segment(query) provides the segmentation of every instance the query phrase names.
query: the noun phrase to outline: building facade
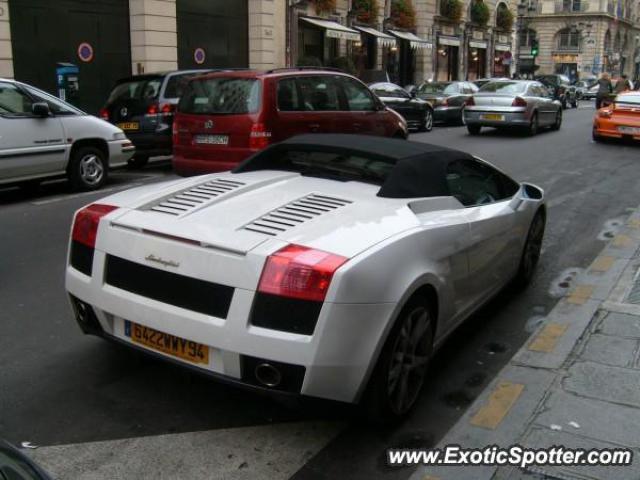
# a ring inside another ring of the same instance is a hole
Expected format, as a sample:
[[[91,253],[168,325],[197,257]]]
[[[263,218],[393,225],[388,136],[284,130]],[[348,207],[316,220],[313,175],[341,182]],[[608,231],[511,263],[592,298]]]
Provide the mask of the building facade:
[[[626,74],[632,78],[638,78],[640,62],[640,29],[638,29],[639,11],[638,3],[631,0],[542,0],[532,6],[522,20],[519,41],[520,65],[523,72],[550,73],[563,73],[572,79],[596,77],[605,71],[615,77]],[[531,44],[534,39],[538,39],[539,55],[534,59],[531,55]]]

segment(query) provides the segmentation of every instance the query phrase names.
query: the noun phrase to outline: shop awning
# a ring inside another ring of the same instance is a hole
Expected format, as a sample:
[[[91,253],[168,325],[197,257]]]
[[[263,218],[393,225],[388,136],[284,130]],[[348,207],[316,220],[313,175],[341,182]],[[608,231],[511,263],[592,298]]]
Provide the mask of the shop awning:
[[[357,41],[361,39],[359,32],[333,21],[321,19],[305,17],[300,17],[300,19],[307,23],[325,30],[325,35],[330,38],[336,38]]]
[[[396,43],[396,39],[392,36],[382,32],[370,27],[354,26],[354,28],[366,34],[373,36],[377,39],[378,44],[382,46],[394,46]]]
[[[389,33],[397,38],[408,41],[410,42],[411,48],[417,49],[422,48],[432,48],[433,44],[429,41],[421,38],[417,36],[411,32],[407,32],[394,30],[388,30],[388,34]]]

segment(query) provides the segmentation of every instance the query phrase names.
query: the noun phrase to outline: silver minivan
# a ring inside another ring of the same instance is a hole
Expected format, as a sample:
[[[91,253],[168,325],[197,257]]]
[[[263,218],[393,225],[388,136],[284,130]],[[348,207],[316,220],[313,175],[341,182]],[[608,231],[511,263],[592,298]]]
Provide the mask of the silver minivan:
[[[80,190],[96,190],[106,183],[109,168],[126,164],[136,150],[121,129],[94,116],[90,115],[55,97],[34,87],[12,80],[0,78],[0,185],[19,183],[33,184],[50,177],[67,176],[74,188]]]

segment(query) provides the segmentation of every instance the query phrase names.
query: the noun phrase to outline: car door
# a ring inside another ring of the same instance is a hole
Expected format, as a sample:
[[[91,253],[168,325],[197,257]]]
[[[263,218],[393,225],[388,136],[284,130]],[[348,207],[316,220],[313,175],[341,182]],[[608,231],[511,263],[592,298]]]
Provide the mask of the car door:
[[[465,211],[470,230],[470,244],[468,252],[469,270],[469,278],[466,284],[471,304],[474,305],[492,295],[510,280],[519,263],[522,234],[519,229],[516,214],[510,204],[510,199],[519,190],[519,185],[486,163],[470,159],[461,159],[450,163],[447,168],[447,181],[451,194],[459,200],[466,207]]]
[[[350,130],[343,132],[346,133],[367,134],[383,136],[387,134],[386,129],[386,112],[377,108],[377,103],[372,92],[361,82],[353,78],[345,76],[341,76],[337,78],[341,86],[349,115]]]
[[[542,83],[535,82],[530,87],[535,94],[538,110],[539,111],[541,124],[547,125],[551,125],[555,123],[557,111],[558,111],[558,105],[554,103],[554,100]]]
[[[32,110],[34,100],[20,84],[0,81],[0,182],[30,178],[64,172],[66,156],[66,144],[62,125],[60,119],[53,115],[46,117],[40,117],[33,115]]]
[[[373,90],[383,102],[387,106],[393,109],[400,114],[407,120],[418,120],[418,108],[412,98],[410,94],[400,87],[392,84],[384,84],[384,90]]]

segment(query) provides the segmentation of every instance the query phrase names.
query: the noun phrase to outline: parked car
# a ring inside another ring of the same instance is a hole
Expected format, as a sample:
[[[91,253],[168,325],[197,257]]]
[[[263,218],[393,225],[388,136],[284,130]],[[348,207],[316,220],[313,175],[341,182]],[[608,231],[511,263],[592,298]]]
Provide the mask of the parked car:
[[[106,182],[109,168],[125,164],[136,150],[122,130],[102,120],[87,114],[67,103],[30,85],[7,79],[0,79],[0,185],[19,183],[25,185],[34,185],[46,178],[67,176],[73,187],[79,190],[96,190]]]
[[[244,71],[213,73],[190,80],[179,104],[174,124],[174,146],[173,165],[178,174],[187,175],[228,170],[268,145],[301,133],[357,133],[389,137],[408,138],[407,123],[401,115],[383,104],[367,86],[353,76],[336,71],[316,68],[284,68],[264,72]]]
[[[596,84],[590,87],[585,91],[582,94],[582,98],[592,100],[596,98],[599,88],[600,87]]]
[[[505,77],[496,77],[494,78],[483,78],[474,80],[473,83],[479,88],[480,88],[487,83],[494,81],[509,80],[509,78]]]
[[[465,109],[465,120],[468,131],[472,136],[480,133],[482,127],[493,127],[497,128],[518,127],[526,129],[530,135],[535,135],[540,127],[548,126],[555,130],[560,129],[562,122],[562,107],[560,102],[552,98],[548,91],[542,83],[535,81],[510,80],[506,81],[491,82],[483,86],[477,94],[470,98]]]
[[[51,476],[31,459],[31,458],[14,446],[6,441],[0,439],[0,479],[5,480],[54,480]]]
[[[361,402],[376,420],[396,419],[408,413],[418,397],[431,356],[458,325],[511,281],[523,287],[531,279],[540,255],[546,215],[543,191],[532,185],[518,183],[493,166],[469,154],[435,145],[362,135],[299,135],[261,151],[231,171],[150,185],[112,195],[75,212],[66,270],[66,289],[82,332],[102,337],[230,383],[290,395],[303,395],[352,403]]]
[[[560,101],[563,109],[570,107],[577,108],[578,104],[578,99],[575,86],[571,85],[569,78],[564,75],[558,74],[550,74],[546,75],[535,76],[535,80],[543,84],[550,92],[554,99]]]
[[[371,84],[369,87],[385,105],[391,108],[403,116],[407,122],[409,128],[416,129],[420,131],[431,131],[433,127],[434,114],[432,105],[428,102],[420,99],[416,97],[415,93],[411,94],[401,87],[392,83],[385,82]]]
[[[463,125],[464,119],[463,111],[465,107],[465,103],[468,98],[478,91],[478,87],[471,82],[455,81],[453,82],[425,82],[418,87],[417,93],[417,97],[431,103],[434,108],[434,118],[436,122],[458,123]]]
[[[606,106],[597,111],[593,120],[593,137],[594,141],[601,141],[607,138],[636,140],[640,140],[640,93],[635,91],[631,91],[618,94],[614,98],[613,103]]]
[[[136,154],[128,163],[133,166],[142,167],[147,163],[150,157],[172,155],[172,126],[175,109],[187,80],[193,76],[211,71],[212,70],[182,70],[133,76],[124,78],[117,81],[100,113],[101,118],[116,125],[124,131],[136,147]]]

